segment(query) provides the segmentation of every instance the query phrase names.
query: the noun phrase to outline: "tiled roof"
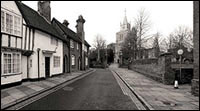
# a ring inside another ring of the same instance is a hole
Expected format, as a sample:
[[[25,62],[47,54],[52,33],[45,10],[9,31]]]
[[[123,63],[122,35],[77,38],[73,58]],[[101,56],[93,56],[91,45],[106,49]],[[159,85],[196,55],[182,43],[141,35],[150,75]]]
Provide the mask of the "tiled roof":
[[[50,23],[36,11],[34,10],[22,3],[17,1],[14,2],[17,4],[17,5],[20,11],[21,12],[24,19],[27,25],[27,26],[37,29],[41,31],[49,34],[56,37],[57,38],[63,40],[65,40],[63,36],[62,38],[62,35],[59,34],[51,24],[52,23]]]
[[[67,27],[65,26],[61,23],[55,18],[54,17],[52,21],[56,21],[54,22],[58,24],[57,25],[62,29],[62,31],[72,39],[78,42],[81,42],[81,40],[79,36],[73,31]],[[85,40],[85,45],[89,46],[90,47],[89,43]]]
[[[56,22],[54,23],[58,23],[57,24],[62,30],[62,31],[72,39],[78,42],[81,42],[81,40],[74,31],[73,31],[67,27],[65,26],[61,23],[55,18],[54,18],[51,20]]]

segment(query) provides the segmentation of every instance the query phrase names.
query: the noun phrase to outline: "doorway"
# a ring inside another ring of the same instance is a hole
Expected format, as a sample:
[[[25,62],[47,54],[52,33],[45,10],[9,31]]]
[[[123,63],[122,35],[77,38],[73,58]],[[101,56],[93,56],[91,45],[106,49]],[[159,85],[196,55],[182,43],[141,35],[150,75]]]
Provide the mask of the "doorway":
[[[67,56],[65,54],[63,61],[63,73],[69,73],[69,61]]]
[[[45,57],[45,74],[46,78],[50,77],[50,57]]]

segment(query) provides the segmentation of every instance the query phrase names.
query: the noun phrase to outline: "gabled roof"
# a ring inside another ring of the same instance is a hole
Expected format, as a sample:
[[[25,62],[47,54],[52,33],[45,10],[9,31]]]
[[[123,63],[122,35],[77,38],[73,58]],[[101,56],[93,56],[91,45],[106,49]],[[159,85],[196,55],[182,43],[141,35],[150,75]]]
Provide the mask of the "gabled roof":
[[[78,33],[76,33],[61,23],[55,18],[53,18],[52,21],[53,23],[53,21],[60,27],[62,31],[72,39],[78,42],[81,42],[81,38],[76,34]],[[84,44],[90,47],[91,47],[89,43],[85,40],[84,42],[86,42]]]
[[[76,33],[67,27],[65,26],[61,23],[55,18],[53,18],[52,21],[56,21],[55,22],[61,29],[64,33],[72,39],[78,42],[81,42],[81,40]]]
[[[19,9],[22,14],[23,17],[27,25],[28,26],[36,29],[49,34],[56,37],[57,38],[62,40],[66,40],[62,37],[63,36],[59,34],[51,24],[52,23],[50,23],[36,11],[34,10],[22,3],[17,1],[15,1],[15,2]]]
[[[91,47],[89,43],[85,40],[85,45],[88,45],[86,46]]]

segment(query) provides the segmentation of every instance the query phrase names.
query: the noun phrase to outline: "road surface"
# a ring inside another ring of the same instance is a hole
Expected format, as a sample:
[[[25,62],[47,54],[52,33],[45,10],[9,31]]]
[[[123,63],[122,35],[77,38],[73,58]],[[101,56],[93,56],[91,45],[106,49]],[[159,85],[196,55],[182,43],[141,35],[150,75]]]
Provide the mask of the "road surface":
[[[136,106],[130,98],[130,97],[126,95],[125,96],[120,87],[110,70],[106,69],[97,69],[94,73],[66,86],[52,93],[47,96],[40,99],[22,108],[21,110],[137,110]]]

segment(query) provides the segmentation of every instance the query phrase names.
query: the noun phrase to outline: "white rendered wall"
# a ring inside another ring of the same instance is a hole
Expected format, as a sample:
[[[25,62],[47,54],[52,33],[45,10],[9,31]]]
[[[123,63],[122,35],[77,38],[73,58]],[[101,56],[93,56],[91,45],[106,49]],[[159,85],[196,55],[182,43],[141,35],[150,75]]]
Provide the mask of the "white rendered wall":
[[[57,74],[62,73],[63,69],[63,44],[61,40],[58,40],[58,46],[54,45],[51,44],[51,37],[50,35],[45,33],[38,30],[35,30],[35,42],[34,53],[29,57],[32,59],[32,63],[33,67],[29,69],[30,73],[29,71],[30,78],[38,78],[38,56],[37,49],[40,48],[40,54],[39,52],[40,60],[39,59],[40,63],[39,65],[40,67],[40,73],[39,77],[45,77],[45,57],[50,57],[50,76]],[[60,67],[53,67],[53,56],[59,56],[60,58]],[[50,54],[44,54],[43,55],[42,50],[55,51],[56,49],[56,53]]]

